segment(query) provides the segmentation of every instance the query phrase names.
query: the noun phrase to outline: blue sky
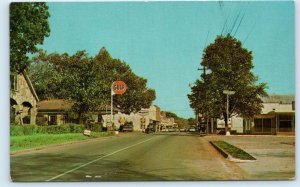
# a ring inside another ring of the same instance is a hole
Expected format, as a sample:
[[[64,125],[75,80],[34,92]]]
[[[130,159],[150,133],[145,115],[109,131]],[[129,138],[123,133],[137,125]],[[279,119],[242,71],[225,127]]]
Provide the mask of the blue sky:
[[[189,84],[194,82],[199,77],[200,73],[198,69],[204,47],[213,42],[217,35],[221,34],[223,26],[227,23],[222,34],[232,31],[236,38],[243,42],[243,46],[253,52],[254,73],[259,76],[259,81],[268,83],[268,93],[287,94],[295,93],[295,78],[294,23],[294,8],[292,2],[185,2],[117,3],[49,3],[51,33],[49,37],[45,39],[44,43],[41,47],[49,52],[53,52],[74,54],[77,50],[85,50],[92,56],[98,53],[101,47],[105,46],[113,57],[126,61],[131,67],[135,73],[148,79],[148,86],[156,90],[157,98],[154,103],[160,106],[162,110],[172,111],[183,117],[192,117],[193,113],[189,106],[187,95],[190,91]]]

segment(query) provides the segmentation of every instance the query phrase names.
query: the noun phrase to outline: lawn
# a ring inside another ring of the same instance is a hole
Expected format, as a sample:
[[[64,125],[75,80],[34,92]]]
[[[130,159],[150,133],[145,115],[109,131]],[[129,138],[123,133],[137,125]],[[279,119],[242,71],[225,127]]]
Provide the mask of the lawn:
[[[93,132],[91,136],[85,136],[81,133],[76,133],[56,134],[37,134],[31,135],[15,136],[11,136],[10,139],[10,148],[11,152],[19,151],[21,150],[33,148],[41,147],[54,144],[58,144],[67,142],[84,140],[89,139],[101,137],[110,136],[114,135],[114,133],[112,132]]]
[[[255,158],[243,150],[232,145],[224,141],[212,141],[211,143],[218,147],[220,149],[221,149],[230,155],[234,158],[240,159],[243,160],[256,160]]]

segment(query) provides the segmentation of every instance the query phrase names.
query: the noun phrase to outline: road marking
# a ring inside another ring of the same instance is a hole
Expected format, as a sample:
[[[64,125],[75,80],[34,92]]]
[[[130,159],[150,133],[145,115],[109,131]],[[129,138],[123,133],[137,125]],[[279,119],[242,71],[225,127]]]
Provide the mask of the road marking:
[[[60,177],[77,170],[88,165],[93,163],[102,159],[110,156],[125,150],[133,147],[146,142],[156,137],[156,136],[153,137],[146,140],[132,145],[118,150],[104,156],[103,156],[91,161],[84,164],[76,167],[70,170],[53,177],[49,179],[45,180],[45,182],[49,182]]]

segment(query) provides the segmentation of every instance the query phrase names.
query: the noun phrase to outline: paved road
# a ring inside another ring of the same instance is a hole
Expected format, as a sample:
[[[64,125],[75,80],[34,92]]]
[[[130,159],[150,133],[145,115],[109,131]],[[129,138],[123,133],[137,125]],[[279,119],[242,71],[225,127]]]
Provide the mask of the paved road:
[[[11,156],[11,177],[13,181],[127,181],[180,180],[230,180],[247,179],[248,176],[236,164],[225,159],[211,146],[205,138],[185,133],[174,133],[170,134],[151,135],[140,133],[129,133],[118,136],[103,138],[71,144],[61,146],[57,146],[41,150]]]

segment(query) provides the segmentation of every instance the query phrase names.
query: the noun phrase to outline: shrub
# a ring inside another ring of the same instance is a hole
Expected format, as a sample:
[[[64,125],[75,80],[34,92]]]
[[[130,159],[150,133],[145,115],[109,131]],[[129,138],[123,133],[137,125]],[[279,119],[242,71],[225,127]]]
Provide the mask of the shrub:
[[[98,132],[102,131],[101,125],[97,123],[89,123],[85,125],[85,128],[90,130],[94,132]]]
[[[10,131],[10,135],[13,136],[29,135],[38,134],[56,134],[75,133],[82,133],[85,128],[85,126],[81,124],[66,124],[62,125],[56,125],[46,126],[26,125],[11,125]]]
[[[74,124],[74,132],[72,133],[82,133],[84,131],[85,127],[83,124]]]
[[[52,126],[47,126],[47,133],[50,134],[60,134],[69,133],[70,131],[69,125],[50,125]]]
[[[23,130],[23,134],[26,135],[31,135],[36,134],[37,126],[35,125],[24,125],[23,128],[24,126]]]
[[[36,124],[39,125],[47,125],[48,119],[45,117],[37,117],[36,120]]]
[[[38,126],[36,132],[38,134],[47,134],[48,130],[48,127],[50,126]]]
[[[24,135],[23,130],[23,126],[15,125],[11,125],[10,128],[10,135],[13,136],[19,136]]]

